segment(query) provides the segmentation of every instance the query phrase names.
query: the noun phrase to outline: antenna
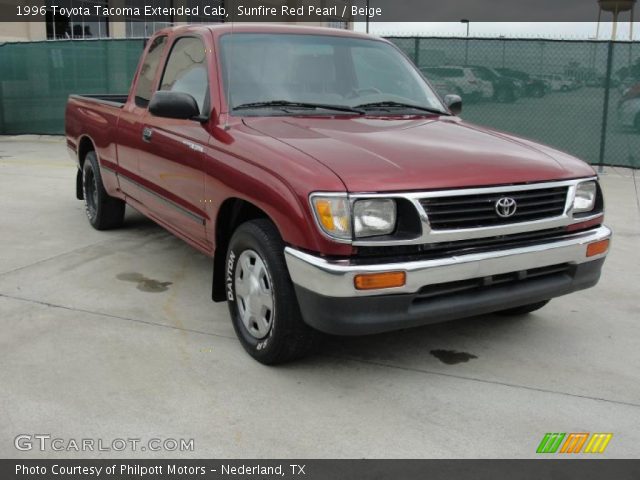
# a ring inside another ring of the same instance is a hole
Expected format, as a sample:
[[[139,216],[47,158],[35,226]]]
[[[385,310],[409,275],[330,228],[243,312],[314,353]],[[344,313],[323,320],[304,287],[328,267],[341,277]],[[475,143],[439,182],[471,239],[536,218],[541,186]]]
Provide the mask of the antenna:
[[[226,132],[230,128],[228,124],[230,114],[232,109],[230,93],[232,64],[234,55],[233,54],[233,50],[234,46],[233,39],[234,23],[233,10],[231,7],[231,30],[229,38],[231,42],[229,60],[227,64],[227,79],[226,92],[227,110],[227,114],[225,118],[225,123],[223,128]],[[233,1],[229,0],[230,7]]]

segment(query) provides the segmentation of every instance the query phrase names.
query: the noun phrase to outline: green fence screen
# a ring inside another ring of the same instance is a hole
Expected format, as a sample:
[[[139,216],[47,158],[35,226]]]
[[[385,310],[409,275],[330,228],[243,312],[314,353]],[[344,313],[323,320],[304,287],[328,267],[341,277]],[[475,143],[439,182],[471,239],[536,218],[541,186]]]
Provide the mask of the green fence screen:
[[[389,38],[410,57],[441,93],[459,93],[463,99],[462,117],[466,120],[533,139],[566,151],[594,164],[640,167],[640,44],[635,42],[578,41],[465,38],[402,38]]]
[[[441,94],[458,93],[463,99],[463,119],[526,137],[561,149],[595,164],[640,167],[640,44],[634,42],[578,41],[423,37],[392,37],[392,41],[414,61]],[[139,40],[103,40],[14,43],[0,45],[0,134],[38,133],[43,134],[63,134],[64,106],[69,93],[127,93],[144,41]]]
[[[0,45],[0,134],[64,134],[64,112],[68,95],[72,93],[127,93],[144,45],[142,39],[132,40],[102,40],[13,43]]]

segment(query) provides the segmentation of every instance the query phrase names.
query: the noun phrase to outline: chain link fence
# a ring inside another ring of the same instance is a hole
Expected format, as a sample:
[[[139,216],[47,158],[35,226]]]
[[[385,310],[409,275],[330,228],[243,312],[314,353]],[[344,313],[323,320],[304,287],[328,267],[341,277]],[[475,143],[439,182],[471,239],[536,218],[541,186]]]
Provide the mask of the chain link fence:
[[[463,98],[463,118],[469,121],[526,137],[568,152],[594,164],[640,167],[640,44],[625,42],[579,41],[422,37],[394,37],[390,39],[413,60],[441,94],[456,93]],[[64,130],[64,108],[69,93],[127,93],[143,47],[143,40],[133,40],[102,40],[14,43],[0,45],[0,134],[61,134]]]
[[[100,40],[8,43],[0,46],[0,134],[64,134],[64,112],[68,95],[72,93],[127,93],[143,48],[145,40],[115,40]]]
[[[409,56],[441,94],[456,93],[464,99],[462,116],[465,120],[529,138],[568,152],[593,164],[640,167],[640,43],[634,42],[581,41],[422,37],[394,37],[389,39]]]

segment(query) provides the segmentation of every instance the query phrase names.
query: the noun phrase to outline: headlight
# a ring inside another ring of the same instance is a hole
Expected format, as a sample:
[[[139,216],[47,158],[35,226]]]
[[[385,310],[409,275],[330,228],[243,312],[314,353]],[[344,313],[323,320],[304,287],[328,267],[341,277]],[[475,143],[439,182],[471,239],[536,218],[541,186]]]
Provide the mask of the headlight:
[[[344,195],[315,195],[311,197],[311,204],[318,223],[321,229],[328,235],[333,238],[341,240],[351,240],[351,224],[349,200],[346,194]]]
[[[369,199],[367,200],[359,200],[354,203],[353,211],[355,236],[358,238],[383,235],[391,234],[395,230],[396,222],[396,206],[395,201],[388,199]]]
[[[581,182],[577,185],[573,207],[573,212],[576,213],[588,212],[594,209],[597,192],[597,186],[595,181]]]

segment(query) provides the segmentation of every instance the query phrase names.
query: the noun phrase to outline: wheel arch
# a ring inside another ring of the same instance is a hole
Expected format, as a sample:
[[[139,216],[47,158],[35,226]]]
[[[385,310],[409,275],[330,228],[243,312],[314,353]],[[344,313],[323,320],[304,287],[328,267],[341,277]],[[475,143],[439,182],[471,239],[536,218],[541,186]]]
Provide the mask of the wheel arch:
[[[226,301],[225,276],[225,264],[227,249],[232,235],[236,228],[244,222],[260,218],[268,219],[278,228],[276,222],[262,209],[250,201],[235,197],[229,197],[221,205],[216,218],[215,225],[215,249],[213,263],[212,299],[216,302]]]

